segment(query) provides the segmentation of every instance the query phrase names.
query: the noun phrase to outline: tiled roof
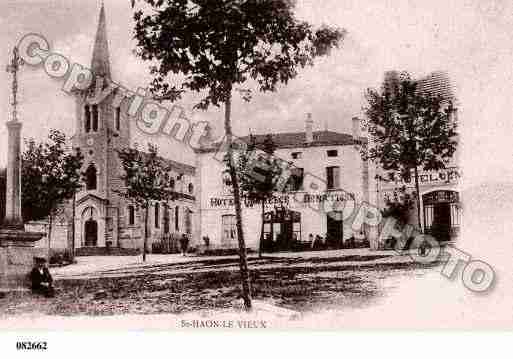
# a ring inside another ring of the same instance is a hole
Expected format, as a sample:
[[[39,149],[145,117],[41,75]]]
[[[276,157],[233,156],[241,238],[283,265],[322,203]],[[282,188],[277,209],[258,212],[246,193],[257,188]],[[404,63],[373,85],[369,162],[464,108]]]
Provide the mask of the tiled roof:
[[[438,71],[430,74],[424,78],[418,81],[418,90],[421,92],[425,92],[441,96],[445,99],[450,100],[454,100],[455,98],[451,82],[447,73],[448,72]]]
[[[172,170],[177,172],[192,175],[196,174],[195,173],[195,167],[191,166],[190,165],[178,162],[158,156],[159,159],[167,165],[171,167]],[[137,151],[145,156],[149,154],[148,153],[141,151]]]
[[[321,146],[339,146],[352,145],[357,144],[352,135],[331,131],[313,131],[313,141],[309,143],[306,142],[306,136],[305,132],[299,132],[279,133],[271,134],[274,142],[278,149],[291,148],[299,148]],[[197,152],[208,152],[215,151],[221,144],[217,143],[208,148],[203,148]],[[252,135],[255,137],[257,145],[263,143],[265,139],[268,135]],[[250,136],[239,137],[239,141],[250,143]],[[357,143],[367,142],[365,138],[361,137]]]

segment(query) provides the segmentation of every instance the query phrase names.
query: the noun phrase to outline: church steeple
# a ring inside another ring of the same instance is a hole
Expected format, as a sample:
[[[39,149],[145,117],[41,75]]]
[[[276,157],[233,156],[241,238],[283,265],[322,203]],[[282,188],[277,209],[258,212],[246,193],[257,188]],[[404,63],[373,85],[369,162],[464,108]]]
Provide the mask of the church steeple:
[[[91,65],[91,69],[95,75],[100,76],[104,76],[110,78],[111,75],[110,70],[110,64],[108,44],[106,24],[106,19],[104,5],[102,1],[98,24],[94,46],[92,60]]]

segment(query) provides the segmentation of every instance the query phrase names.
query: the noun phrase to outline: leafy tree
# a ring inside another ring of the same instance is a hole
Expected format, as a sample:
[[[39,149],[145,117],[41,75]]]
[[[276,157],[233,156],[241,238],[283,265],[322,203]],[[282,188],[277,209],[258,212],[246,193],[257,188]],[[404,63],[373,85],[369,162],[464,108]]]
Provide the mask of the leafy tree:
[[[344,31],[334,28],[324,27],[316,29],[306,22],[297,20],[294,14],[294,0],[143,0],[154,10],[146,14],[147,8],[135,12],[135,37],[137,41],[137,53],[142,59],[154,62],[152,89],[157,98],[176,100],[186,91],[203,92],[203,97],[194,107],[201,109],[224,105],[225,113],[224,123],[227,145],[228,165],[233,187],[244,304],[247,310],[251,308],[250,287],[242,222],[239,181],[236,171],[232,147],[233,139],[231,117],[232,98],[235,87],[251,82],[260,92],[275,91],[279,83],[286,83],[297,76],[298,69],[313,64],[314,58],[328,53],[330,49],[338,45],[344,35]],[[181,84],[171,86],[168,76],[172,73],[182,75]],[[247,88],[236,90],[248,102],[251,98],[251,90]]]
[[[148,143],[148,152],[145,153],[133,148],[127,148],[117,151],[123,168],[125,173],[121,178],[124,182],[125,188],[121,190],[115,190],[114,192],[127,199],[133,203],[136,209],[142,209],[144,212],[144,231],[143,254],[143,261],[146,261],[146,254],[148,238],[148,228],[149,208],[153,202],[170,201],[176,199],[177,195],[174,191],[171,185],[171,167],[166,164],[162,158],[158,156],[158,148]]]
[[[48,241],[48,249],[50,256],[52,226],[53,220],[66,201],[70,200],[81,186],[81,169],[83,162],[83,156],[78,149],[73,153],[68,152],[65,145],[66,137],[63,133],[56,130],[51,130],[46,143],[36,143],[34,139],[25,140],[26,149],[22,155],[22,211],[24,220],[28,221],[48,218],[49,222]]]
[[[409,182],[413,173],[415,184],[415,194],[418,218],[418,227],[421,229],[419,177],[419,168],[426,171],[443,169],[448,163],[456,150],[457,142],[455,138],[457,134],[455,121],[450,121],[455,110],[451,100],[438,95],[416,89],[418,84],[408,73],[402,73],[396,86],[383,86],[382,91],[367,89],[366,98],[368,105],[365,109],[366,118],[364,125],[372,139],[369,147],[364,154],[364,158],[376,161],[383,169],[394,177]]]
[[[245,150],[241,151],[237,159],[237,171],[240,175],[240,185],[241,193],[249,200],[261,204],[261,230],[259,240],[259,257],[261,257],[264,238],[264,230],[265,202],[272,197],[276,189],[275,182],[276,178],[280,175],[279,167],[276,163],[276,158],[273,156],[275,151],[276,147],[271,135],[267,135],[263,143],[258,147],[255,136],[250,136],[249,143]]]

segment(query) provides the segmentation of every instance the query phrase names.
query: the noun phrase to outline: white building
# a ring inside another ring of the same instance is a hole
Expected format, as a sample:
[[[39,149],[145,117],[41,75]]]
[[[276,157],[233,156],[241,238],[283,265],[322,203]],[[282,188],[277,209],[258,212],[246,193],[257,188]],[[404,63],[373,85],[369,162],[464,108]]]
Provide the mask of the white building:
[[[419,171],[420,207],[420,221],[423,233],[431,234],[440,241],[454,240],[458,237],[460,230],[462,209],[459,194],[459,185],[461,174],[459,166],[459,153],[457,149],[451,160],[446,164],[446,168],[438,171]],[[409,182],[399,181],[373,181],[372,200],[380,209],[386,208],[387,199],[393,198],[394,194],[400,193],[402,187],[406,187],[406,193],[411,193],[415,191],[415,183],[413,176]],[[419,91],[440,95],[450,101],[456,106],[457,102],[448,76],[446,72],[436,71],[418,81]],[[408,213],[408,224],[418,227],[418,222],[417,206],[415,201],[413,208]],[[398,74],[392,71],[385,74],[384,86],[393,86],[398,80]],[[456,107],[449,120],[458,123],[458,113]],[[379,175],[386,177],[383,172],[378,168],[374,171]]]
[[[354,233],[349,222],[342,222],[342,211],[346,202],[354,200],[358,203],[369,199],[369,179],[367,163],[361,160],[360,147],[367,141],[360,137],[358,119],[353,119],[353,135],[329,131],[313,131],[313,122],[310,114],[307,119],[304,132],[271,134],[276,147],[275,157],[292,163],[290,182],[285,192],[276,192],[271,200],[266,203],[264,227],[265,238],[264,249],[289,249],[294,247],[294,243],[302,243],[306,245],[317,235],[327,239],[335,247],[339,247],[351,237],[359,237],[360,233]],[[216,144],[198,151],[196,167],[197,171],[198,205],[201,238],[208,237],[212,248],[237,248],[234,203],[224,161],[225,152],[222,145]],[[247,248],[258,249],[262,223],[261,205],[244,199],[242,203],[244,231]],[[255,136],[257,143],[262,143],[266,135]],[[239,139],[247,143],[249,137]]]

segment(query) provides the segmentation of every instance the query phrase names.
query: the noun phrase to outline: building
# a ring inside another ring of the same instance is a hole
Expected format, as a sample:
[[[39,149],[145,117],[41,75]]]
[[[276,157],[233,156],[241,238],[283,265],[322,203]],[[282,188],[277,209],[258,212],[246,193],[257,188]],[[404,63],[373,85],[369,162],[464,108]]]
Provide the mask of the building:
[[[72,138],[72,146],[81,150],[85,157],[82,170],[86,178],[83,188],[76,196],[75,239],[74,243],[79,253],[98,252],[97,248],[115,247],[125,249],[133,249],[142,248],[144,219],[143,210],[138,210],[128,201],[115,192],[123,188],[121,177],[123,170],[116,151],[130,146],[132,142],[130,120],[127,114],[128,101],[121,102],[120,107],[114,107],[113,102],[115,92],[102,101],[97,100],[96,92],[101,90],[98,76],[111,77],[110,56],[107,35],[105,11],[102,4],[92,57],[91,69],[95,76],[94,82],[88,91],[76,95],[76,132]],[[179,196],[178,200],[168,203],[154,203],[150,209],[149,228],[150,241],[148,250],[151,250],[151,243],[167,236],[180,236],[184,234],[192,235],[195,207],[195,194],[194,181],[196,170],[193,166],[166,158],[162,158],[172,169],[173,185]]]
[[[313,131],[313,120],[310,114],[307,119],[304,132],[271,134],[277,148],[274,156],[286,162],[292,163],[290,175],[285,191],[274,193],[273,198],[266,202],[264,224],[264,250],[281,250],[290,249],[299,244],[311,245],[312,237],[319,236],[332,243],[334,247],[340,247],[349,239],[362,236],[360,232],[354,233],[349,222],[343,220],[344,203],[348,201],[369,201],[369,179],[367,162],[363,161],[360,154],[360,148],[367,140],[359,136],[359,119],[353,119],[353,135],[329,131]],[[197,157],[198,206],[201,236],[208,237],[213,248],[237,248],[237,237],[234,206],[231,186],[223,159],[226,153],[222,144],[218,143],[207,148],[199,149]],[[261,204],[243,198],[242,205],[244,229],[246,244],[250,249],[258,249],[262,223]],[[255,136],[257,143],[262,143],[266,136],[260,135]],[[249,138],[245,137],[238,140],[248,143]]]
[[[461,174],[459,166],[459,151],[457,150],[445,169],[437,171],[419,171],[421,222],[423,232],[431,234],[436,238],[442,241],[455,240],[460,232],[461,218],[461,206],[458,187]],[[446,72],[438,71],[432,73],[418,81],[417,90],[423,92],[428,92],[434,95],[439,95],[448,101],[452,101],[456,108],[452,115],[451,121],[458,122],[457,103],[449,77]],[[408,194],[416,190],[413,177],[408,182],[402,181],[379,180],[374,182],[376,196],[373,196],[379,208],[384,208],[387,200],[400,193],[399,189],[404,186]],[[390,90],[397,86],[399,77],[396,71],[385,72],[384,88]],[[418,227],[418,217],[416,205],[408,212],[408,224]],[[375,172],[383,177],[383,172],[378,167]]]

